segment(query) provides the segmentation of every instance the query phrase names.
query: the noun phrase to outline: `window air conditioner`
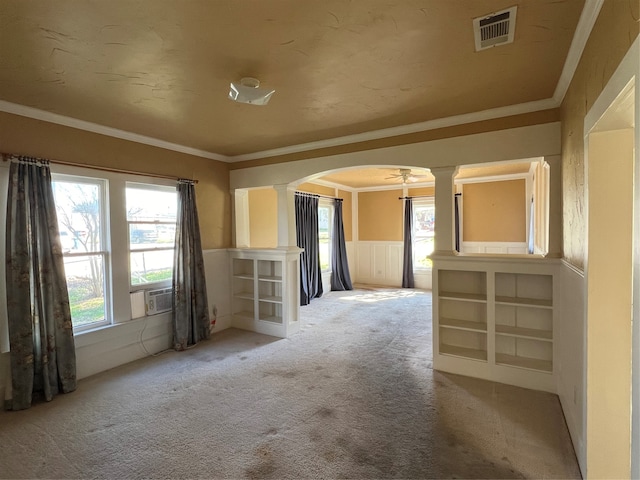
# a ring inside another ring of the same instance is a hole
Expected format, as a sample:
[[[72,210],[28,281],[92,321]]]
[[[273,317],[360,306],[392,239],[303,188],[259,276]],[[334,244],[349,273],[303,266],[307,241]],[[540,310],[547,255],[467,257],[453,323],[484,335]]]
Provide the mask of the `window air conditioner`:
[[[153,315],[172,310],[173,287],[161,289],[149,290],[145,292],[146,315]]]

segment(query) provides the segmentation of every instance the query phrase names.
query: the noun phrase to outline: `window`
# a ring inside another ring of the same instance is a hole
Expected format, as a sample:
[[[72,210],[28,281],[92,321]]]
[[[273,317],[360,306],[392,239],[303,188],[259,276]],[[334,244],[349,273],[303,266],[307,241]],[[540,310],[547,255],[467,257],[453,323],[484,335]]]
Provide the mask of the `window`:
[[[165,187],[154,185],[127,183],[126,192],[126,203],[129,243],[130,285],[135,286],[170,281],[172,277],[174,244],[175,238],[177,203],[177,193],[175,187]]]
[[[106,215],[105,198],[106,181],[87,178],[54,175],[52,184],[62,247],[72,320],[74,328],[82,328],[93,327],[110,322],[108,295],[108,270],[109,266],[105,222]]]
[[[327,272],[331,270],[331,241],[332,233],[333,211],[333,206],[330,200],[321,198],[318,209],[318,220],[319,242],[320,263],[322,272]]]
[[[413,200],[413,261],[414,269],[428,269],[432,267],[432,263],[428,256],[434,251],[434,235],[435,213],[435,207],[432,199]]]

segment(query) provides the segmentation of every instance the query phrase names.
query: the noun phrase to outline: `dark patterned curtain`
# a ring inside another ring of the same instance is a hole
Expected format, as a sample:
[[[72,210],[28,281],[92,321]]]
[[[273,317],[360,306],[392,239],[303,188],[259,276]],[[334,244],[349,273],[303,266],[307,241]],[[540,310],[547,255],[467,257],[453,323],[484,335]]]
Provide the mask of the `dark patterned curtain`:
[[[12,158],[7,201],[6,234],[6,287],[10,350],[12,398],[5,406],[9,409],[18,410],[30,408],[34,394],[43,396],[47,402],[60,392],[67,393],[76,390],[76,363],[72,321],[70,311],[63,257],[51,181],[51,172],[47,161],[23,157]]]
[[[462,194],[456,193],[454,197],[454,231],[455,251],[459,253],[461,248],[460,241],[461,243],[460,232],[460,200]]]
[[[353,288],[351,281],[347,257],[343,223],[342,206],[342,199],[334,199],[334,217],[332,235],[331,264],[332,271],[331,276],[331,290],[337,291],[352,290]]]
[[[297,246],[305,250],[301,253],[300,266],[300,305],[308,305],[313,298],[321,297],[323,293],[321,270],[319,255],[318,218],[318,213],[319,197],[311,195],[296,193],[295,197],[296,231]]]
[[[178,201],[173,274],[173,342],[175,350],[183,350],[210,336],[207,293],[204,266],[196,201],[194,182],[189,180],[179,180],[177,187],[178,195]]]
[[[404,251],[402,288],[414,288],[413,260],[412,247],[413,220],[412,199],[410,198],[405,198],[404,211]]]

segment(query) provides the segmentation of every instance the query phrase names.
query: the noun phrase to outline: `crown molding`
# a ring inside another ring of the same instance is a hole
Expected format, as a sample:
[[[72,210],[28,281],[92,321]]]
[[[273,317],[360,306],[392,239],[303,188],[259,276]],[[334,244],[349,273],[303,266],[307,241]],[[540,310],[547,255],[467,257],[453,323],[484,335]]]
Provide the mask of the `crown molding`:
[[[169,142],[159,139],[138,134],[66,116],[22,105],[0,100],[0,111],[73,128],[134,142],[148,145],[192,155],[225,162],[229,162],[230,157],[223,155]]]
[[[436,129],[516,115],[555,108],[559,106],[552,98],[541,100],[465,114],[383,129],[318,141],[284,147],[247,154],[236,155],[229,158],[230,163],[236,162],[259,159],[325,148],[375,140]]]
[[[573,37],[572,42],[553,96],[552,98],[559,106],[562,102],[570,85],[589,37],[605,0],[586,0]]]
[[[604,1],[605,0],[586,0],[560,77],[553,95],[551,98],[427,121],[351,135],[245,154],[230,156],[197,149],[134,133],[26,106],[0,100],[0,111],[126,140],[201,157],[231,163],[265,158],[380,139],[493,119],[551,109],[559,107],[564,98]]]

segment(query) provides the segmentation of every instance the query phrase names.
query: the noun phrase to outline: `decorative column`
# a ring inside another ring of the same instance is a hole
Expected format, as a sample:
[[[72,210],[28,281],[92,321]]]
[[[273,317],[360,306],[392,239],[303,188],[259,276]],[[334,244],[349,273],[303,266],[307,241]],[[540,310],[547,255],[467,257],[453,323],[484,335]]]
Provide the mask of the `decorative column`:
[[[429,169],[435,178],[435,219],[434,252],[435,255],[454,255],[454,178],[458,170],[458,166],[451,167],[439,167]]]
[[[277,214],[278,248],[283,248],[296,247],[297,242],[296,239],[295,201],[295,187],[285,184],[273,186],[277,193]]]

